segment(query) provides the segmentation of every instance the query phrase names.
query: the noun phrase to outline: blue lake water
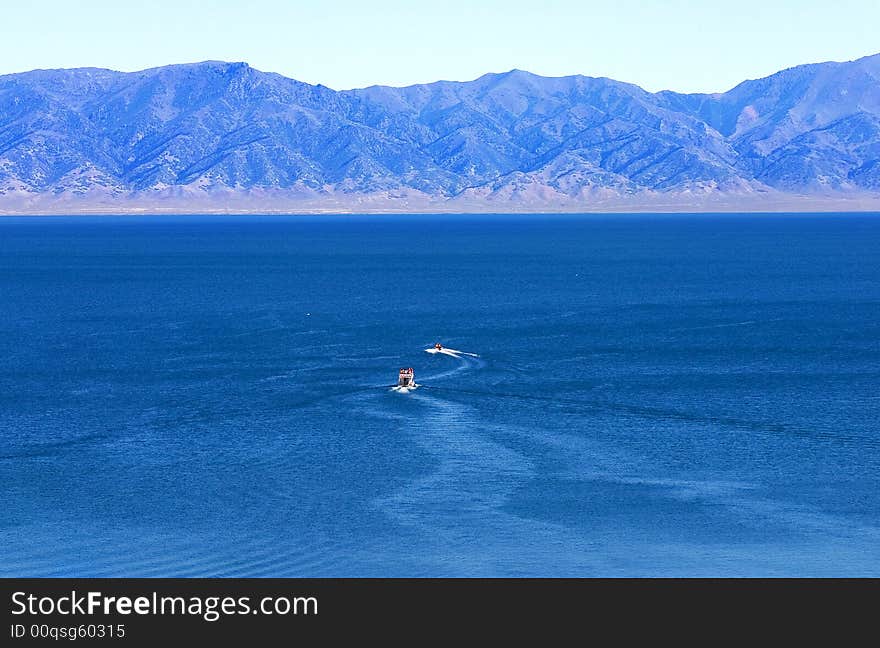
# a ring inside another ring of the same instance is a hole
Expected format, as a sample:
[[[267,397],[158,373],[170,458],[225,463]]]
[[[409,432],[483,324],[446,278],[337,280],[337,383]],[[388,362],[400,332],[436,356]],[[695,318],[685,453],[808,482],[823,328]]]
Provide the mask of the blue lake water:
[[[42,217],[0,219],[0,573],[4,576],[599,576],[880,575],[880,215],[406,216],[280,217]],[[420,388],[406,395],[389,390],[401,366],[413,366]],[[435,342],[479,356],[424,353]]]

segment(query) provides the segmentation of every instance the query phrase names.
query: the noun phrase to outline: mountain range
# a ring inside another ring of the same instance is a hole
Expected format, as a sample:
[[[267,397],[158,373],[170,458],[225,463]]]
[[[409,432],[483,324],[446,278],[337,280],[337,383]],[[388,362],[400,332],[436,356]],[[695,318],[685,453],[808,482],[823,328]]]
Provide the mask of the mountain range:
[[[714,94],[653,93],[620,81],[582,76],[549,78],[516,69],[466,82],[445,81],[399,88],[382,86],[340,91],[257,70],[244,63],[208,62],[168,66],[129,73],[94,68],[43,70],[0,76],[0,213],[171,211],[528,211],[794,209],[880,209],[880,54],[852,61],[802,65]]]

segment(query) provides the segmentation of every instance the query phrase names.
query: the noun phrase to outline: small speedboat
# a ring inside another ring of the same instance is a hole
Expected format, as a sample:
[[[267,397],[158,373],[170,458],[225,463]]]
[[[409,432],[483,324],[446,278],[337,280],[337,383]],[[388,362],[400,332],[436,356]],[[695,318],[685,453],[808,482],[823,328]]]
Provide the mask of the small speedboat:
[[[399,377],[397,386],[404,388],[411,388],[415,387],[414,376],[414,371],[412,367],[408,368],[401,368],[399,371]]]

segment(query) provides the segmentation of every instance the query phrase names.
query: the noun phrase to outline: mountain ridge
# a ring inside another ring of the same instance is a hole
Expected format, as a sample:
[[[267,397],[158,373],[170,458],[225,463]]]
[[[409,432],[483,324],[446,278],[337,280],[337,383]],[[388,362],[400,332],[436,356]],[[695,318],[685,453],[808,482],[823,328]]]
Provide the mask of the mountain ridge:
[[[825,62],[792,67],[761,79],[747,80],[722,93],[649,92],[636,85],[607,78],[579,75],[545,77],[518,69],[483,75],[471,81],[443,81],[399,87],[378,85],[340,91],[257,70],[243,62],[204,61],[123,73],[101,68],[41,70],[0,76],[0,214],[45,211],[348,211],[359,210],[494,211],[682,210],[880,207],[880,53],[848,62]]]

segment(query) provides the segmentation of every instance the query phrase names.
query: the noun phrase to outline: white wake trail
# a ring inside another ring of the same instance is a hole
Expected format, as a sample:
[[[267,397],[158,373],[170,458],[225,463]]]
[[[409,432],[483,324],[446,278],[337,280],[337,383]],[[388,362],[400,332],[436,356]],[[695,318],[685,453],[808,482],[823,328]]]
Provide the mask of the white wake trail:
[[[459,364],[453,368],[445,371],[427,376],[425,378],[432,381],[458,374],[462,372],[475,369],[484,366],[485,363],[478,354],[449,348],[443,348],[439,349],[432,347],[424,350],[427,354],[444,355],[458,360]]]
[[[473,357],[480,357],[478,354],[454,349],[445,348],[439,349],[433,348],[429,348],[424,351],[432,354],[441,354],[448,355],[452,357],[468,356]]]

